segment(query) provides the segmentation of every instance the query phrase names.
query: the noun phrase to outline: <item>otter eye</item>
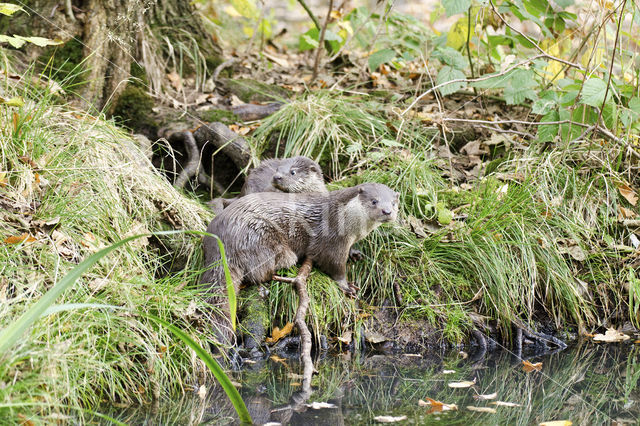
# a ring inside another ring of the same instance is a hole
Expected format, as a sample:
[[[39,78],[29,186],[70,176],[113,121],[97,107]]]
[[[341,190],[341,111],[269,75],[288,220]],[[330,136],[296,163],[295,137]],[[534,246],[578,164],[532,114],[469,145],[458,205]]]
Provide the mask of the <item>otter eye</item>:
[[[295,170],[291,170],[290,173],[292,176],[296,174],[296,171]]]
[[[372,205],[377,205],[378,201],[379,200],[372,200]]]

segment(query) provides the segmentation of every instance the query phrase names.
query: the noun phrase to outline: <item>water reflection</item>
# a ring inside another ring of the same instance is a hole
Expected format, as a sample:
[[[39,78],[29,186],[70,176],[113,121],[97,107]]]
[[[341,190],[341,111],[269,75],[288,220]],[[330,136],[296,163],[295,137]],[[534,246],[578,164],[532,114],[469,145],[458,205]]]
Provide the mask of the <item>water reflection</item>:
[[[315,361],[318,374],[313,376],[311,397],[302,392],[302,366],[295,361],[279,359],[262,361],[234,374],[234,379],[241,384],[241,392],[256,424],[271,422],[294,425],[354,425],[375,423],[374,418],[381,415],[409,417],[403,424],[503,424],[527,425],[552,420],[570,420],[575,424],[637,424],[640,417],[640,345],[629,344],[599,345],[584,343],[554,354],[530,358],[530,362],[543,362],[542,371],[525,372],[519,359],[506,352],[494,352],[479,360],[453,353],[440,357],[422,357],[403,355],[371,355],[352,358],[348,355],[340,355]],[[234,424],[233,410],[222,391],[214,387],[210,389],[204,400],[193,394],[171,404],[161,404],[153,418],[148,411],[144,416],[132,414],[115,417],[130,424]],[[445,403],[458,405],[458,411],[435,412],[417,402],[428,397]],[[496,413],[481,413],[469,411],[466,406],[495,407]],[[450,382],[475,381],[474,387],[457,389],[449,387]],[[332,404],[331,408],[312,409],[306,405],[314,401]],[[496,399],[485,401],[477,400],[473,396],[497,393]],[[494,401],[517,403],[519,407],[495,406]]]

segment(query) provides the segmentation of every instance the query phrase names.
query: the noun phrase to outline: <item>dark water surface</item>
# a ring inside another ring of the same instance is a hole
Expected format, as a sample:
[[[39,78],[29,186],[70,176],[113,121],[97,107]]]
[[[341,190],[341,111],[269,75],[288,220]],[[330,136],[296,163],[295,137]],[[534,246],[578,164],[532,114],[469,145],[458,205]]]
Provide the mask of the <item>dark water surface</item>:
[[[526,358],[533,363],[542,362],[542,371],[524,372],[521,360],[506,351],[494,352],[477,359],[456,351],[442,356],[383,355],[365,355],[357,357],[347,355],[331,356],[316,361],[317,372],[312,381],[313,392],[307,400],[301,393],[301,366],[296,360],[270,359],[261,361],[233,374],[235,381],[241,384],[241,393],[257,425],[271,421],[294,425],[310,425],[375,424],[375,416],[407,416],[406,420],[395,424],[498,425],[529,425],[551,420],[570,420],[575,425],[604,424],[608,425],[637,424],[640,417],[640,345],[631,343],[602,345],[584,343],[556,353]],[[122,414],[116,418],[131,424],[233,424],[233,410],[220,389],[210,388],[204,399],[194,395],[161,406],[154,414]],[[427,398],[458,406],[456,410],[440,412],[418,402]],[[449,383],[475,380],[474,386],[467,388],[451,388]],[[467,406],[495,408],[495,413],[472,412]],[[332,407],[315,409],[305,405],[314,402],[330,403]],[[494,405],[497,400],[521,405],[513,407]],[[495,394],[495,399],[479,400],[473,396]]]

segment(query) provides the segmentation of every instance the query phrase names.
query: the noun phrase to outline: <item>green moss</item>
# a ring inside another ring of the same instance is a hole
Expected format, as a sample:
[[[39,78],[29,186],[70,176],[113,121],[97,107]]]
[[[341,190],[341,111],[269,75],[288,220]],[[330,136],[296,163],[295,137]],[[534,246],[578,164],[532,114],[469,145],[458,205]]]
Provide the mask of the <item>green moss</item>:
[[[151,97],[143,88],[129,84],[119,97],[117,102],[113,109],[112,116],[121,124],[135,131],[144,131],[146,129],[157,127],[157,124],[152,116],[153,101]]]
[[[131,84],[137,87],[146,88],[144,87],[149,87],[149,83],[146,71],[142,66],[135,62],[132,62],[130,69],[130,72],[132,79],[130,83]]]
[[[212,110],[200,111],[196,113],[199,118],[208,123],[214,122],[231,123],[240,121],[237,115],[232,112],[224,110],[216,109],[210,109]]]

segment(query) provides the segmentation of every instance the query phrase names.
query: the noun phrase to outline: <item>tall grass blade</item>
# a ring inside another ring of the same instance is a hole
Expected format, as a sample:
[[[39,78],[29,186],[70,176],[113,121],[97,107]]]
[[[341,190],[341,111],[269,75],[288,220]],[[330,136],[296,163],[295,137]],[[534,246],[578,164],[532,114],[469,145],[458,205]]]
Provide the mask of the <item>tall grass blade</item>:
[[[221,385],[232,403],[242,423],[251,424],[253,423],[250,415],[242,398],[237,390],[215,359],[187,334],[175,326],[164,320],[150,314],[144,313],[139,314],[157,322],[165,327],[173,333],[191,348],[195,351],[197,355],[207,366]]]
[[[228,296],[229,303],[231,324],[234,331],[236,330],[236,320],[237,302],[237,298],[235,290],[229,270],[224,247],[222,242],[216,235],[210,234],[212,237],[216,238],[219,248],[221,256],[223,268],[225,276],[226,285]]]

